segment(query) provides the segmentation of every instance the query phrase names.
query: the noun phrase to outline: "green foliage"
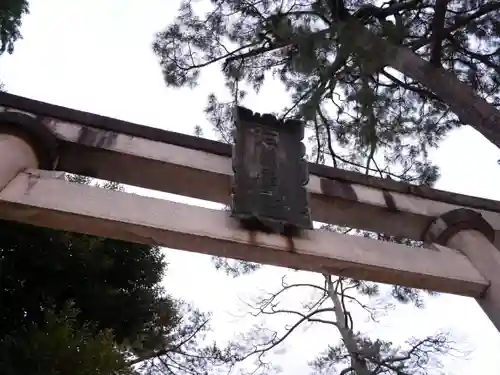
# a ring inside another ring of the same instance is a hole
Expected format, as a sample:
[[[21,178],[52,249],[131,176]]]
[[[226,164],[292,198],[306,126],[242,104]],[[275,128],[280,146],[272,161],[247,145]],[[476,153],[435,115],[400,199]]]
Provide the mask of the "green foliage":
[[[29,5],[27,0],[3,0],[0,4],[0,55],[6,51],[10,54],[12,54],[14,50],[14,44],[17,40],[23,38],[20,32],[21,20],[24,15],[29,13]]]
[[[181,304],[179,308],[182,319],[182,324],[179,324],[177,329],[171,333],[170,340],[172,344],[167,348],[162,355],[158,355],[154,360],[144,362],[140,370],[145,374],[149,375],[166,374],[181,374],[204,375],[211,373],[217,373],[221,370],[227,370],[227,365],[231,363],[231,358],[225,356],[224,351],[217,346],[215,342],[208,343],[204,343],[210,330],[209,322],[210,316],[195,309],[191,306],[187,304]]]
[[[200,125],[196,125],[194,131],[195,136],[199,137],[203,137],[203,130],[201,126]]]
[[[394,346],[391,342],[380,340],[374,341],[358,333],[355,337],[359,350],[359,357],[366,365],[369,370],[369,374],[406,375],[423,375],[428,374],[427,368],[431,367],[440,373],[441,366],[440,355],[454,353],[455,351],[450,345],[448,338],[443,333],[435,336],[408,340],[402,347]],[[344,345],[330,346],[316,359],[310,363],[317,374],[328,374],[337,373],[337,368],[343,368],[342,375],[356,375],[351,366],[351,355]]]
[[[112,333],[107,329],[96,334],[95,329],[86,324],[80,325],[77,311],[68,304],[58,312],[51,309],[45,310],[44,317],[40,323],[21,328],[2,337],[1,341],[0,362],[3,374],[8,375],[47,375],[51,374],[68,375],[93,375],[97,373],[104,375],[130,375],[134,373],[124,360],[122,354],[117,348]]]
[[[261,267],[261,264],[245,261],[238,261],[220,257],[212,257],[213,264],[217,270],[222,270],[229,276],[235,278],[239,276],[250,274],[257,270]]]
[[[48,299],[52,299],[56,308],[60,308],[69,300],[75,301],[75,307],[80,311],[79,318],[82,324],[86,321],[96,322],[98,329],[112,329],[119,344],[125,340],[133,342],[141,335],[152,331],[151,324],[159,323],[160,311],[168,312],[160,323],[167,326],[173,324],[175,317],[172,301],[164,295],[158,286],[165,267],[164,259],[158,248],[79,234],[63,232],[10,222],[2,221],[0,225],[0,269],[2,281],[2,303],[0,307],[0,335],[7,334],[10,327],[28,326],[39,322],[43,317]]]
[[[422,84],[385,67],[383,51],[376,48],[366,50],[358,47],[350,28],[355,23],[360,23],[380,37],[408,48],[434,65],[442,65],[495,106],[500,106],[500,4],[486,0],[448,1],[447,11],[442,14],[434,9],[437,1],[415,0],[379,2],[379,6],[356,0],[335,1],[319,0],[269,0],[254,2],[235,0],[211,1],[213,7],[204,14],[196,11],[191,1],[184,0],[175,21],[156,36],[153,48],[160,61],[166,82],[170,86],[194,87],[204,67],[211,64],[220,64],[231,94],[227,99],[211,95],[207,107],[207,115],[224,140],[230,141],[231,115],[229,108],[236,101],[244,100],[243,90],[247,88],[259,90],[267,76],[280,80],[289,92],[292,104],[281,111],[281,116],[303,118],[315,135],[310,138],[314,146],[313,157],[319,162],[418,184],[432,185],[439,176],[438,169],[429,162],[428,153],[449,131],[461,124],[444,103]]]

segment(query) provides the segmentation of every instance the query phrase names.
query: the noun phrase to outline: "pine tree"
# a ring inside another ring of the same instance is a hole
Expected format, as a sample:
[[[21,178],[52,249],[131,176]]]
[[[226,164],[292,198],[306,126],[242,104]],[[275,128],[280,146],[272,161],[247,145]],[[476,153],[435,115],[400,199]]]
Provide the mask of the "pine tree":
[[[280,79],[290,94],[293,104],[277,113],[282,116],[303,118],[315,133],[316,161],[346,167],[346,162],[366,168],[369,172],[398,179],[403,174],[408,182],[431,184],[438,178],[437,169],[427,161],[428,149],[436,145],[449,130],[468,123],[496,144],[500,145],[499,80],[500,3],[484,0],[466,1],[450,0],[388,1],[376,6],[371,2],[350,0],[262,1],[220,0],[212,2],[212,9],[201,16],[190,1],[183,2],[176,20],[157,36],[153,46],[162,67],[167,86],[193,86],[205,66],[219,63],[232,94],[228,102],[211,95],[207,108],[210,119],[227,137],[231,105],[236,101],[244,101],[244,88],[259,90],[268,75]],[[377,168],[377,162],[385,164],[384,168]]]

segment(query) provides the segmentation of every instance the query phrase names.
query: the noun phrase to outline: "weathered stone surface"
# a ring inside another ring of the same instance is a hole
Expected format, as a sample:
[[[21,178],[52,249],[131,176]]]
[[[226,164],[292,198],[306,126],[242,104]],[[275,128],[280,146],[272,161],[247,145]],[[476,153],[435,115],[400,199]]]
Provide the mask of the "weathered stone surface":
[[[225,143],[151,127],[136,124],[87,112],[80,111],[34,100],[14,95],[4,92],[0,92],[0,110],[10,109],[29,113],[44,122],[49,122],[56,119],[107,131],[121,133],[154,141],[161,142],[223,156],[231,157],[231,146]],[[321,178],[340,181],[345,183],[358,184],[428,199],[476,209],[500,212],[500,202],[494,200],[464,195],[435,189],[425,186],[417,186],[393,180],[367,176],[363,173],[345,170],[324,165],[309,163],[308,166],[310,173]]]
[[[260,115],[242,107],[236,107],[235,112],[235,131],[232,157],[234,174],[232,192],[232,216],[241,220],[244,225],[250,229],[277,232],[290,235],[294,233],[299,229],[311,229],[312,225],[308,204],[308,198],[305,186],[308,181],[307,163],[304,159],[305,153],[305,148],[302,142],[304,135],[304,128],[301,122],[292,120],[280,121],[273,116],[268,114]]]

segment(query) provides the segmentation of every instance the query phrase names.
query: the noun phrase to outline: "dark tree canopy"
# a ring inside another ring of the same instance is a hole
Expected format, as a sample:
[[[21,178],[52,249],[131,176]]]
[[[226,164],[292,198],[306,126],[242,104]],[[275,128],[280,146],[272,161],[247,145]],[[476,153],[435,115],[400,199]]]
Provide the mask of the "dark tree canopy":
[[[65,305],[67,301],[74,301],[82,324],[89,321],[97,323],[97,329],[112,329],[119,344],[125,340],[134,341],[138,335],[147,331],[149,324],[159,319],[158,315],[162,310],[176,317],[172,301],[162,295],[158,286],[164,272],[165,262],[158,248],[77,234],[57,231],[5,221],[0,221],[0,260],[2,284],[2,300],[0,320],[0,335],[6,334],[10,327],[27,326],[38,323],[43,319],[47,305],[54,304],[58,309]],[[173,321],[165,320],[165,324],[173,324]]]
[[[151,352],[165,346],[168,334],[176,330],[179,320],[176,301],[167,296],[159,286],[165,267],[165,262],[159,248],[71,233],[63,232],[5,221],[0,221],[0,276],[2,286],[0,312],[0,368],[13,367],[13,374],[25,366],[37,368],[28,358],[45,358],[40,374],[50,374],[55,362],[64,365],[69,372],[72,361],[82,360],[89,374],[104,370],[106,364],[84,360],[93,357],[78,350],[79,345],[91,352],[99,347],[108,349],[103,355],[108,354],[116,362],[125,363],[122,354],[109,350],[118,345],[133,353]],[[35,341],[47,337],[43,345],[33,346]],[[58,342],[69,349],[65,351],[56,346]],[[72,311],[66,312],[67,303],[72,303]],[[74,343],[73,352],[67,340]],[[49,310],[54,310],[54,315],[47,316]],[[75,357],[79,352],[82,358]],[[62,370],[62,374],[71,374]]]
[[[290,94],[292,104],[278,113],[282,116],[303,118],[314,133],[314,157],[317,162],[327,162],[340,167],[357,169],[414,183],[432,184],[438,177],[438,170],[427,161],[428,150],[439,142],[447,132],[463,123],[450,109],[449,104],[429,88],[428,82],[418,81],[389,68],[388,56],[394,48],[403,47],[416,55],[417,60],[432,67],[442,67],[472,88],[476,94],[498,109],[500,82],[500,2],[485,0],[414,0],[377,2],[354,0],[211,0],[212,9],[203,15],[198,12],[194,2],[186,0],[182,3],[177,19],[157,36],[153,46],[162,67],[167,86],[194,86],[204,67],[214,63],[220,64],[231,93],[230,99],[211,96],[206,111],[213,123],[227,138],[231,112],[228,104],[244,99],[244,88],[260,89],[266,77],[280,79]],[[412,67],[412,72],[418,71],[413,58],[405,60],[394,54],[398,67]],[[376,37],[366,44],[366,30]]]
[[[18,39],[22,38],[20,31],[22,17],[29,12],[29,5],[27,0],[2,0],[0,3],[0,55],[6,51],[11,54],[14,50],[14,44]]]
[[[108,330],[96,332],[95,328],[86,324],[82,326],[78,322],[78,312],[68,304],[57,313],[52,309],[47,309],[43,323],[11,329],[9,333],[0,339],[1,351],[0,355],[1,373],[5,375],[18,375],[22,374],[39,375],[59,374],[64,375],[93,375],[97,373],[104,375],[131,375],[135,372],[127,365],[122,355],[116,346],[112,333]]]

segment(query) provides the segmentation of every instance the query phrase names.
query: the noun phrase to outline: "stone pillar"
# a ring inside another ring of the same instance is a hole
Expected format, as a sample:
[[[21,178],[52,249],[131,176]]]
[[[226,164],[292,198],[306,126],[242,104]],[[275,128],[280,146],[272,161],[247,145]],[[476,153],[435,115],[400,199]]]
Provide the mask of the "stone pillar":
[[[53,169],[57,159],[57,139],[50,130],[35,118],[25,114],[14,112],[0,112],[0,191],[20,172],[28,168]]]
[[[467,209],[458,209],[449,212],[435,219],[429,228],[425,235],[425,240],[443,245],[460,251],[469,259],[472,264],[490,284],[481,299],[480,297],[477,301],[494,325],[500,332],[500,251],[493,245],[495,234],[493,229],[480,213]]]

